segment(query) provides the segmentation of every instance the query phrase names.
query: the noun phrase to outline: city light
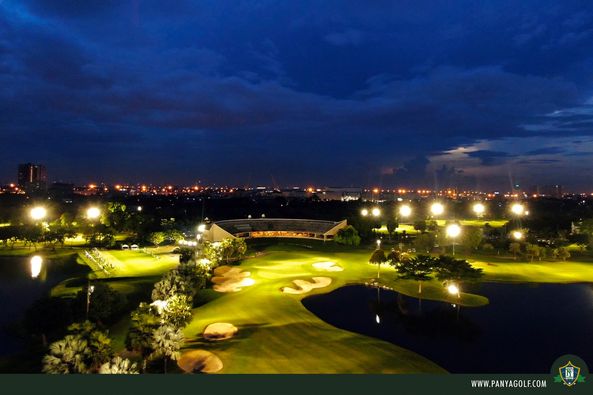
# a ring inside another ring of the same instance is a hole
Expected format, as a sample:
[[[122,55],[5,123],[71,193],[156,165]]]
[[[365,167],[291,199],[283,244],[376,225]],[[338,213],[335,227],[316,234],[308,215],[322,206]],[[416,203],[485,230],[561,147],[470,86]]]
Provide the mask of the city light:
[[[523,237],[523,233],[521,232],[522,231],[516,230],[512,232],[512,237],[516,240],[521,240]]]
[[[30,212],[30,215],[33,220],[40,220],[44,219],[47,215],[47,211],[46,208],[39,206],[32,208]]]
[[[40,256],[36,255],[31,258],[30,263],[31,276],[32,278],[36,278],[38,277],[40,273],[42,268],[43,260]]]
[[[460,291],[458,286],[454,284],[449,284],[447,288],[448,293],[452,295],[457,295],[459,298],[460,294]]]
[[[365,217],[369,215],[369,213],[368,209],[362,209],[361,211],[361,215]]]
[[[430,208],[430,211],[432,215],[437,216],[442,215],[444,212],[444,207],[441,203],[435,202],[437,203],[433,203]]]
[[[91,207],[87,209],[86,214],[87,219],[92,220],[94,220],[100,217],[101,213],[101,210],[97,207]]]
[[[473,209],[474,213],[478,216],[482,216],[483,215],[485,211],[485,207],[484,204],[480,203],[477,203],[473,205]]]
[[[518,216],[523,215],[524,211],[524,207],[522,204],[518,203],[514,203],[511,207],[511,209],[512,213]]]
[[[377,217],[381,215],[381,210],[378,208],[373,208],[371,212],[374,217]]]
[[[204,233],[206,229],[206,225],[205,224],[202,224],[198,225],[197,231],[200,233]]]
[[[375,319],[375,320],[377,324],[380,324],[381,320],[380,322],[380,317],[377,313]]]
[[[407,205],[401,205],[399,209],[399,214],[403,217],[408,217],[411,215],[412,211],[411,207]]]
[[[379,239],[376,240],[377,248],[378,249],[379,249],[381,245],[381,240]]]

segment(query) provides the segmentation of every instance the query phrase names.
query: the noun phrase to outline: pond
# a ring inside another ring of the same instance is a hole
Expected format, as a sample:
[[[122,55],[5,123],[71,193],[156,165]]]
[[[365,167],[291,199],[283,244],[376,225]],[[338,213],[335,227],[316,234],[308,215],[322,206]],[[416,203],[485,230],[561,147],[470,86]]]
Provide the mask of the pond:
[[[482,307],[466,308],[440,302],[416,299],[394,292],[359,285],[342,287],[328,294],[310,296],[303,300],[304,306],[325,321],[339,328],[385,340],[420,354],[433,361],[452,373],[548,373],[555,359],[564,354],[576,354],[586,361],[589,367],[593,367],[593,286],[589,284],[517,284],[483,283],[474,285],[471,291],[489,297],[490,304]]]
[[[48,295],[52,287],[64,280],[75,275],[82,275],[87,272],[83,267],[78,265],[67,257],[56,259],[49,259],[45,258],[39,276],[35,279],[31,277],[30,257],[14,256],[16,257],[0,257],[0,303],[2,314],[0,314],[0,355],[12,354],[21,351],[23,347],[23,340],[16,336],[18,323],[23,317],[27,309],[37,300]],[[43,256],[43,252],[38,255]]]

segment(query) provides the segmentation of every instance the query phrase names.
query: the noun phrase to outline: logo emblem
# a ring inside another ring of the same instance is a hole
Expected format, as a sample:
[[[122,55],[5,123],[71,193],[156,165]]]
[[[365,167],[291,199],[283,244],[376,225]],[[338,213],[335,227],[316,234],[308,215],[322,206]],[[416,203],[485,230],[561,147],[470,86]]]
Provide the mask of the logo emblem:
[[[581,371],[581,367],[575,366],[570,360],[566,365],[562,366],[558,369],[560,374],[559,376],[564,385],[569,386],[569,387],[574,385],[578,382],[582,381],[582,377],[579,381]]]

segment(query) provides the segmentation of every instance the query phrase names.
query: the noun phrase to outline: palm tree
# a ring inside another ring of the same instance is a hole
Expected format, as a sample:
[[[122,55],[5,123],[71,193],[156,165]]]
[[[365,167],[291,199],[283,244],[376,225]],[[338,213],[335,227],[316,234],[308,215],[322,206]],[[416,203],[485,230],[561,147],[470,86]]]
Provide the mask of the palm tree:
[[[124,359],[118,356],[116,356],[110,361],[103,364],[99,369],[99,374],[138,374],[137,364],[132,362],[128,359]]]
[[[153,336],[152,347],[154,351],[152,356],[155,358],[163,358],[164,364],[164,372],[167,373],[167,362],[169,359],[176,360],[181,356],[179,351],[184,342],[184,337],[181,329],[177,329],[170,325],[163,325],[153,332]]]
[[[49,354],[43,357],[42,372],[50,374],[88,373],[88,367],[84,361],[91,355],[86,341],[77,336],[68,335],[63,339],[51,344],[49,350]]]

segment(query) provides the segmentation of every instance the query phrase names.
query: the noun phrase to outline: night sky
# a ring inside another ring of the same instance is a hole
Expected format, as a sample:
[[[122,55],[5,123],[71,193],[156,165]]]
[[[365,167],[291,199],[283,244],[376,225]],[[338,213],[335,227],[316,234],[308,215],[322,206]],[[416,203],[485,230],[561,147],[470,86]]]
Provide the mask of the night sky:
[[[251,1],[36,0],[0,0],[0,182],[15,181],[17,163],[29,161],[45,163],[52,181],[157,182],[259,185],[478,187],[509,189],[511,181],[525,185],[561,183],[569,190],[593,190],[593,3],[586,1],[385,1],[381,0]]]

